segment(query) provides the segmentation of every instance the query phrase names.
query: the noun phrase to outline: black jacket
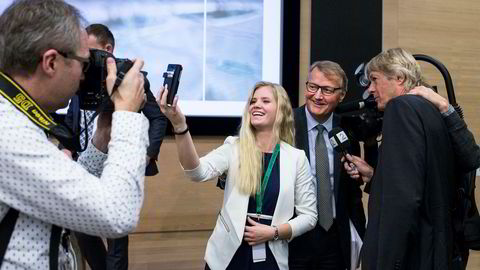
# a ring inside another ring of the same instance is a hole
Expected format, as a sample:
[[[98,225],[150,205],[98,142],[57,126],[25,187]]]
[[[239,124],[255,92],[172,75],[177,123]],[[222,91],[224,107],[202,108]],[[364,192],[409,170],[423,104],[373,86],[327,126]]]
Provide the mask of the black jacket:
[[[421,97],[410,95],[403,95],[390,100],[386,108],[383,121],[382,138],[377,166],[372,180],[368,208],[368,224],[362,251],[362,269],[367,270],[399,269],[412,270],[435,270],[450,269],[453,242],[451,211],[453,198],[455,170],[451,144],[446,125],[437,109],[430,103]]]

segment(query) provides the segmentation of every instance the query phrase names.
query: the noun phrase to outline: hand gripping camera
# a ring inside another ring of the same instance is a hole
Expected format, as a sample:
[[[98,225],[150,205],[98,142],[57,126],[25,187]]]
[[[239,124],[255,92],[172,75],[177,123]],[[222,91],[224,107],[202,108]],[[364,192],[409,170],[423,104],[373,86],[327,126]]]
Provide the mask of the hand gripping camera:
[[[80,87],[77,93],[79,97],[79,103],[80,109],[87,110],[105,110],[113,111],[114,107],[113,103],[110,99],[106,86],[107,68],[106,61],[108,57],[114,58],[117,66],[117,77],[123,77],[133,65],[132,61],[128,59],[115,58],[112,54],[106,51],[94,49],[90,49],[90,64],[89,68],[85,74],[85,79],[80,83]],[[145,75],[147,73],[142,71]]]

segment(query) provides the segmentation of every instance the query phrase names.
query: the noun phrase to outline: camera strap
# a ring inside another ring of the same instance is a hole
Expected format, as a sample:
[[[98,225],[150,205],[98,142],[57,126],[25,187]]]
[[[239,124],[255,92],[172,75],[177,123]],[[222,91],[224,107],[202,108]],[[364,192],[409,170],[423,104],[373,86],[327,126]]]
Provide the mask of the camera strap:
[[[40,107],[28,94],[22,87],[6,74],[0,71],[0,94],[20,111],[24,114],[36,125],[44,130],[47,134],[51,134],[53,136],[61,143],[66,146],[72,146],[74,147],[79,143],[74,140],[73,132],[66,127],[55,122],[49,114],[43,111]]]

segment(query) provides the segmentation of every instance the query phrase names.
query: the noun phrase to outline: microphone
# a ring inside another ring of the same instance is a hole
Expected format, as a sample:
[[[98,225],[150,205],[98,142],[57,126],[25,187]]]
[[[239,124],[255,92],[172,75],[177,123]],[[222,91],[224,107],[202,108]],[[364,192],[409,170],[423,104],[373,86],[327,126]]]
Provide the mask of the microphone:
[[[343,129],[339,127],[335,127],[328,134],[330,142],[334,150],[341,154],[344,158],[344,162],[348,162],[346,155],[349,152],[346,150],[350,147],[350,143],[349,139],[347,135]],[[349,164],[353,169],[357,169],[353,163],[349,163]]]
[[[349,102],[339,104],[335,110],[336,113],[341,113],[354,111],[359,110],[365,108],[375,108],[377,105],[375,100],[373,96],[371,94],[368,98]]]
[[[347,150],[350,146],[350,142],[348,137],[343,129],[339,127],[335,127],[328,134],[330,142],[334,150],[340,153],[344,156],[348,153]]]

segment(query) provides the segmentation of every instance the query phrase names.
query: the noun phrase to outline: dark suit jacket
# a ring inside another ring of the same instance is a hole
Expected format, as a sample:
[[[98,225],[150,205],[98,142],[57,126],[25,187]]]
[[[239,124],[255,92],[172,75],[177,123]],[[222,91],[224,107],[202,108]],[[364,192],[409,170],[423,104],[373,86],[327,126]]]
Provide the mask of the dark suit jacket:
[[[403,95],[390,100],[385,110],[382,133],[383,137],[379,152],[379,159],[371,185],[368,210],[368,224],[362,254],[362,270],[402,269],[409,270],[436,270],[449,269],[452,255],[452,233],[450,212],[453,198],[454,161],[448,131],[440,113],[432,104],[420,97],[411,95]]]
[[[345,172],[341,160],[341,155],[334,151],[334,193],[336,205],[336,222],[337,222],[341,248],[343,257],[345,261],[345,265],[350,265],[350,245],[351,241],[349,219],[350,218],[360,236],[363,237],[365,230],[365,216],[362,201],[362,192],[360,188],[360,184],[356,181],[351,179]],[[310,161],[309,151],[309,147],[315,147],[308,145],[308,135],[306,114],[304,105],[294,110],[296,147],[303,150]],[[301,256],[300,252],[312,252],[312,254],[318,253],[318,251],[306,249],[300,250],[294,247],[298,244],[308,242],[309,239],[304,239],[309,235],[304,235],[298,237],[291,242],[290,257]],[[359,143],[351,143],[352,147],[349,152],[356,155],[360,155]],[[333,127],[339,126],[340,122],[340,117],[334,114],[333,119]]]
[[[466,124],[459,116],[456,112],[444,118],[446,124],[449,131],[450,137],[454,150],[455,159],[457,167],[460,173],[465,173],[470,172],[480,167],[480,147],[476,144],[475,139],[473,135],[468,129]]]
[[[142,111],[148,119],[150,124],[148,132],[149,134],[149,146],[147,149],[147,154],[151,159],[149,164],[147,165],[145,175],[150,176],[156,175],[158,173],[158,169],[156,163],[159,154],[160,148],[166,133],[167,119],[160,109],[157,103],[155,98],[150,89],[150,85],[148,79],[145,78],[145,82],[144,86],[145,92],[147,96],[147,101]]]
[[[161,145],[166,132],[167,123],[167,119],[160,109],[153,94],[150,89],[150,85],[148,79],[145,77],[144,89],[147,97],[147,101],[142,111],[149,121],[149,145],[147,149],[147,155],[152,158],[146,167],[145,176],[151,176],[158,174],[158,169],[156,163]],[[78,106],[78,96],[74,96],[71,101],[71,104],[68,109],[67,114],[65,117],[65,124],[71,128],[75,133],[79,128],[80,118],[84,115],[79,113]],[[90,119],[86,120],[90,122]]]

